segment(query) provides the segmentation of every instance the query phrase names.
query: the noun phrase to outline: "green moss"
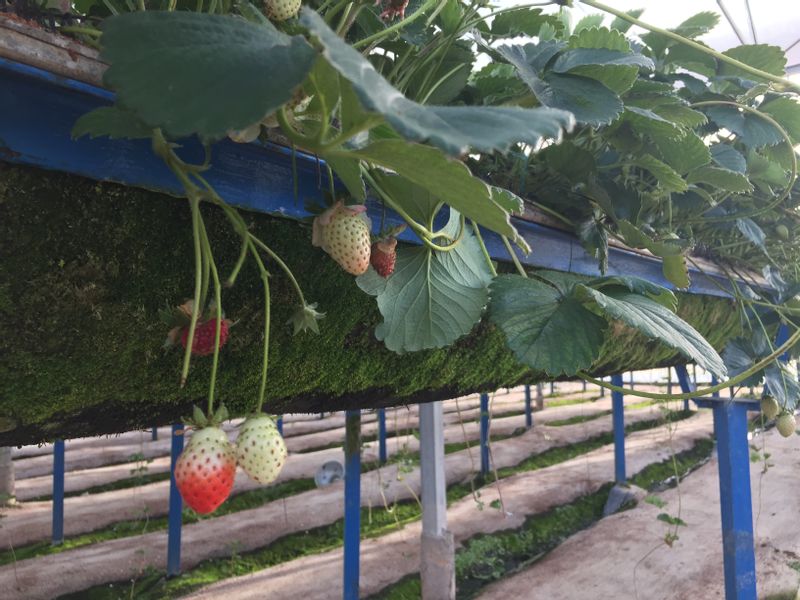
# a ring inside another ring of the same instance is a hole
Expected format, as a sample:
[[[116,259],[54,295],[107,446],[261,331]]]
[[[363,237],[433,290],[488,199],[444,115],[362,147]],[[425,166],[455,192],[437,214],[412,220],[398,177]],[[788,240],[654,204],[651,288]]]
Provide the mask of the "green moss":
[[[0,165],[0,352],[5,357],[0,364],[0,417],[17,419],[18,428],[0,435],[0,445],[31,443],[54,438],[117,432],[176,421],[205,397],[211,359],[195,359],[187,387],[177,387],[182,353],[161,351],[167,328],[158,321],[157,309],[183,302],[193,291],[193,263],[189,211],[184,201],[137,189],[18,166]],[[398,356],[388,351],[374,338],[373,329],[381,320],[373,299],[357,289],[356,283],[311,243],[307,224],[248,213],[252,229],[286,259],[309,297],[326,314],[319,337],[304,333],[294,338],[286,322],[296,303],[290,285],[277,271],[272,283],[273,321],[267,408],[273,412],[313,412],[414,403],[535,381],[538,377],[522,367],[505,348],[503,336],[486,323],[450,348]],[[253,407],[261,373],[262,289],[255,267],[247,264],[234,288],[224,291],[224,309],[236,323],[221,359],[217,393],[234,414],[242,414]],[[612,328],[595,373],[650,367],[677,361],[674,352],[620,327]],[[681,314],[719,346],[739,323],[726,300],[681,295]],[[238,238],[216,208],[206,207],[204,212],[215,257],[223,275],[231,270],[240,250]]]

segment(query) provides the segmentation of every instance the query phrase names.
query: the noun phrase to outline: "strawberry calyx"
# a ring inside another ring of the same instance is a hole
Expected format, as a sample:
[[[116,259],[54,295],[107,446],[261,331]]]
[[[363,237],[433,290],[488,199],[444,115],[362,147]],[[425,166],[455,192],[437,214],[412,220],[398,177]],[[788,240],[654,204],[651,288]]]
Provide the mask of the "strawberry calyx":
[[[212,413],[205,413],[196,405],[193,406],[193,411],[192,416],[183,418],[184,423],[196,430],[198,430],[209,427],[219,427],[225,421],[229,419],[229,413],[224,404],[220,403],[216,410]]]

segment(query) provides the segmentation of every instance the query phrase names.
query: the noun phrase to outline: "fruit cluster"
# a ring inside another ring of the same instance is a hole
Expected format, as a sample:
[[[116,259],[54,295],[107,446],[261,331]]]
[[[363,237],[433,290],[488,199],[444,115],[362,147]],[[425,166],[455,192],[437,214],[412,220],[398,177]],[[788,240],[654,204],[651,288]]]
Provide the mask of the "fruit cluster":
[[[796,420],[793,413],[780,406],[774,397],[768,395],[763,397],[760,404],[762,413],[767,420],[771,420],[775,419],[775,426],[779,433],[784,437],[790,437],[796,432],[797,426]]]
[[[277,478],[287,457],[286,445],[272,418],[264,414],[248,417],[240,428],[236,443],[232,444],[225,433],[218,424],[212,424],[199,428],[192,436],[176,462],[175,471],[175,482],[184,502],[197,513],[206,514],[214,512],[229,496],[234,484],[237,465],[241,467],[250,478],[261,484],[271,483]]]

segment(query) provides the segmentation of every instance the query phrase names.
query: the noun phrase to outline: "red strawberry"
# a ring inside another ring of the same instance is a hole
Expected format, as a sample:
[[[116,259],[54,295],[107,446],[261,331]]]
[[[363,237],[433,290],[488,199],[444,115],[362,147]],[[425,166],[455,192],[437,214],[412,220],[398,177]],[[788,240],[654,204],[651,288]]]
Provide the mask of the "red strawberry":
[[[363,214],[366,210],[366,206],[345,206],[339,200],[335,205],[314,219],[313,227],[312,244],[321,247],[346,271],[354,275],[361,275],[368,269],[370,257],[370,228],[369,219]]]
[[[196,326],[192,347],[192,354],[200,356],[206,356],[214,353],[214,343],[216,335],[216,318],[212,318]],[[230,321],[222,318],[220,329],[220,347],[224,346],[228,338]],[[185,348],[188,340],[189,326],[183,328],[181,338],[181,344]]]
[[[370,260],[370,264],[380,276],[386,278],[394,271],[396,259],[396,250],[397,240],[393,237],[389,237],[372,244]]]
[[[224,431],[218,427],[206,427],[195,432],[176,462],[175,471],[175,482],[185,503],[199,514],[209,514],[216,510],[228,497],[234,484],[236,465],[235,452]]]

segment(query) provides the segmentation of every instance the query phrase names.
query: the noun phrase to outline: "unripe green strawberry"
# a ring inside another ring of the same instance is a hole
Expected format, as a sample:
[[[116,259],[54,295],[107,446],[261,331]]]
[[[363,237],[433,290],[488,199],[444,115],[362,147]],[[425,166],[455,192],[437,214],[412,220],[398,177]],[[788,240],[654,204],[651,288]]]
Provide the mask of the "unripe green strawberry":
[[[783,224],[778,224],[775,229],[777,236],[783,240],[789,240],[789,230],[787,226]]]
[[[762,413],[766,419],[771,420],[776,418],[780,411],[780,407],[778,403],[774,397],[770,396],[766,396],[761,399],[760,405]]]
[[[283,439],[272,419],[265,414],[248,418],[242,425],[237,440],[237,462],[252,480],[262,484],[272,483],[278,476],[287,457],[287,449]]]
[[[267,17],[272,20],[281,22],[296,16],[301,6],[301,0],[265,0],[265,8]]]
[[[781,435],[784,437],[790,437],[795,433],[797,426],[795,418],[793,414],[789,412],[783,412],[776,421],[776,427]]]
[[[312,243],[316,246],[320,246],[346,271],[354,275],[361,275],[368,269],[370,260],[371,247],[369,219],[363,214],[366,210],[366,206],[345,206],[339,200],[335,205],[314,219]]]
[[[193,434],[177,461],[175,467],[175,482],[184,501],[187,505],[200,514],[207,514],[213,512],[227,499],[234,485],[236,466],[235,452],[224,431],[218,427],[204,427]]]

